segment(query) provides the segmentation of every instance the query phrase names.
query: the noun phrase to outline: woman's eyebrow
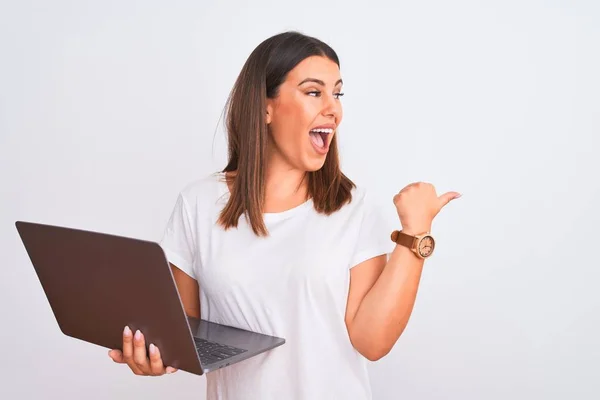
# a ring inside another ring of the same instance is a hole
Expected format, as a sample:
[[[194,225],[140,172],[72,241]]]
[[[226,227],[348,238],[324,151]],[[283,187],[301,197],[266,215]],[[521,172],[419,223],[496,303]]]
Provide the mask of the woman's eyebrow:
[[[316,83],[322,86],[325,86],[325,84],[322,80],[314,78],[306,78],[297,85],[299,86],[308,82]],[[335,84],[334,86],[336,86],[339,84],[343,84],[343,83],[342,79],[339,79]]]

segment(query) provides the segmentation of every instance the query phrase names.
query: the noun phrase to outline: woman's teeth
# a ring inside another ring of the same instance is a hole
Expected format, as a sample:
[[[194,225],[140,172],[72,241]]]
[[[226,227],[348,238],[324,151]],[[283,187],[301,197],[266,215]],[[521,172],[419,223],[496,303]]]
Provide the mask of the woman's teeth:
[[[328,134],[333,133],[333,129],[329,128],[325,129],[326,128],[318,128],[317,129],[313,129],[309,132],[321,133],[325,133]]]

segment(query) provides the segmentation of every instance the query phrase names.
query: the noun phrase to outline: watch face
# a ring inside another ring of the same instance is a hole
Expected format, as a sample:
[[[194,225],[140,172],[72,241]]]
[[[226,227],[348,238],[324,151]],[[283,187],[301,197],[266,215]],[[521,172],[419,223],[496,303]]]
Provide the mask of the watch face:
[[[418,247],[418,251],[421,256],[425,258],[431,255],[434,249],[435,245],[435,243],[433,237],[429,236],[425,236],[419,243]]]

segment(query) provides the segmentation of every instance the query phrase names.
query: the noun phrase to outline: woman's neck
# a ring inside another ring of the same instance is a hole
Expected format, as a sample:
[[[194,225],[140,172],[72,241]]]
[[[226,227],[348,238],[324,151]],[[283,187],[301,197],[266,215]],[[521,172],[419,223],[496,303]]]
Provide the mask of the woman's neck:
[[[289,168],[278,167],[280,168],[271,167],[273,168],[267,168],[265,180],[265,202],[263,212],[268,213],[273,213],[282,212],[300,205],[308,200],[308,182],[306,172]],[[238,171],[232,171],[227,173],[228,178],[234,178]],[[232,181],[227,182],[230,190],[232,190]]]
[[[308,183],[305,171],[298,170],[287,167],[281,167],[273,166],[267,169],[265,180],[265,197],[264,212],[281,212],[295,207],[305,202],[308,197]]]

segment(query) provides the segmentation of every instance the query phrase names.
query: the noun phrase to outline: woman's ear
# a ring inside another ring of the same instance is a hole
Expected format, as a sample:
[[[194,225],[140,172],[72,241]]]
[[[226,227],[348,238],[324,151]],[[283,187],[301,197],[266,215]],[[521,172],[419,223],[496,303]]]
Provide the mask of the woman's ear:
[[[272,102],[267,102],[266,112],[265,119],[267,125],[271,123],[272,119],[273,111],[273,107],[271,103]]]

